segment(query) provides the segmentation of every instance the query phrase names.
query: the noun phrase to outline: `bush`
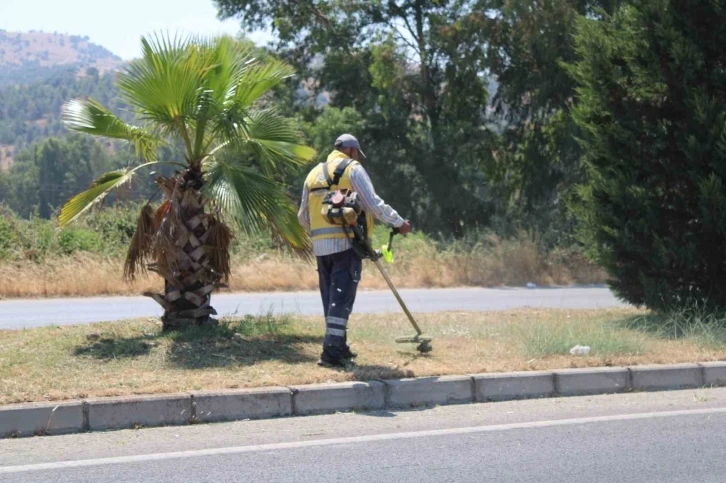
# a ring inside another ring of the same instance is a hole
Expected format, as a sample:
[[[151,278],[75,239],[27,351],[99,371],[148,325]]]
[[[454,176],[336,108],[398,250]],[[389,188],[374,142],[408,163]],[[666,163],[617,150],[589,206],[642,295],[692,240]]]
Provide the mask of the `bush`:
[[[65,255],[69,255],[80,251],[95,252],[100,252],[102,247],[101,239],[97,233],[88,229],[80,228],[69,228],[60,232],[58,239],[58,244],[60,252]]]
[[[58,230],[56,220],[47,220],[34,216],[29,220],[22,219],[10,210],[0,207],[0,260],[24,260],[40,262],[49,256],[66,256],[80,251],[98,253],[112,257],[124,256],[135,227],[135,217],[139,214],[136,205],[122,208],[104,209],[74,224],[66,230]]]
[[[103,209],[86,218],[84,224],[99,235],[105,247],[105,249],[113,253],[125,253],[132,238],[135,230],[136,224],[142,205],[132,204],[126,206]]]
[[[576,41],[580,62],[570,68],[580,85],[574,118],[583,130],[588,184],[579,191],[580,201],[574,206],[581,223],[580,236],[592,258],[607,270],[615,293],[632,304],[667,311],[694,304],[714,309],[726,307],[726,260],[722,251],[726,243],[726,73],[726,51],[722,48],[726,40],[726,3],[703,0],[645,0],[624,6],[602,21],[581,18]]]
[[[11,250],[15,244],[15,239],[14,235],[13,228],[9,220],[3,217],[0,217],[0,259],[8,257]]]

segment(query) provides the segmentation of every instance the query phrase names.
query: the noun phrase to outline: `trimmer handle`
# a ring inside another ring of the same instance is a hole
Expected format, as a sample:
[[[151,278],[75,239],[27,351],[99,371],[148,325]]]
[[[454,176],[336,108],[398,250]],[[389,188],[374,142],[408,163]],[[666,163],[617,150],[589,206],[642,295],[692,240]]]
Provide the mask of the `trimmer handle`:
[[[392,251],[392,247],[393,239],[395,235],[400,234],[400,229],[395,227],[392,227],[389,235],[388,248],[389,251]]]

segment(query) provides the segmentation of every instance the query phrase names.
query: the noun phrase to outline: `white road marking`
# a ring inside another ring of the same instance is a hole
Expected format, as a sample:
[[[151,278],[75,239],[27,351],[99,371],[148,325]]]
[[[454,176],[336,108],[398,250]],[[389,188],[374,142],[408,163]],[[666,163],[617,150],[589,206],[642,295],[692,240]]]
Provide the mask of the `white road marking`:
[[[642,413],[571,419],[541,421],[484,426],[374,435],[329,439],[219,448],[141,455],[55,462],[4,467],[0,469],[0,474],[6,474],[85,467],[146,462],[183,458],[225,455],[314,447],[396,440],[442,436],[493,432],[575,425],[621,421],[688,416],[706,415],[726,413],[726,407],[691,410],[683,410]]]

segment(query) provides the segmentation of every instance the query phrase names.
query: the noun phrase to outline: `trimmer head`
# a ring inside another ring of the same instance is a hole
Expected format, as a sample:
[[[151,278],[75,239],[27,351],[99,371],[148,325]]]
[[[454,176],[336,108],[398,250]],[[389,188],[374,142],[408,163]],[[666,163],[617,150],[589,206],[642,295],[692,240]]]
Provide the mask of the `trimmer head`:
[[[433,348],[431,344],[432,339],[433,338],[417,334],[413,336],[406,336],[400,337],[395,339],[396,343],[417,343],[418,345],[416,348],[418,352],[425,353],[431,352]]]

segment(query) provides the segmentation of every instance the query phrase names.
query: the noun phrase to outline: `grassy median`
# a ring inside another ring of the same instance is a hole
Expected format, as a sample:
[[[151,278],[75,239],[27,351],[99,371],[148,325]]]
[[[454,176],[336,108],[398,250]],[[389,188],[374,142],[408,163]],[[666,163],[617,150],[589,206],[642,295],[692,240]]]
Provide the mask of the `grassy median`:
[[[726,331],[717,325],[690,323],[686,326],[670,325],[643,311],[617,309],[584,311],[542,310],[519,310],[500,312],[423,314],[418,317],[426,332],[435,337],[433,353],[420,356],[411,345],[395,344],[393,338],[413,332],[401,315],[355,316],[351,322],[351,343],[360,354],[356,367],[349,371],[329,370],[316,366],[323,328],[321,318],[260,315],[228,320],[213,329],[161,335],[157,319],[0,332],[0,403],[212,389],[419,376],[631,364],[705,361],[726,358]],[[569,349],[577,344],[593,347],[590,356],[570,356]]]

